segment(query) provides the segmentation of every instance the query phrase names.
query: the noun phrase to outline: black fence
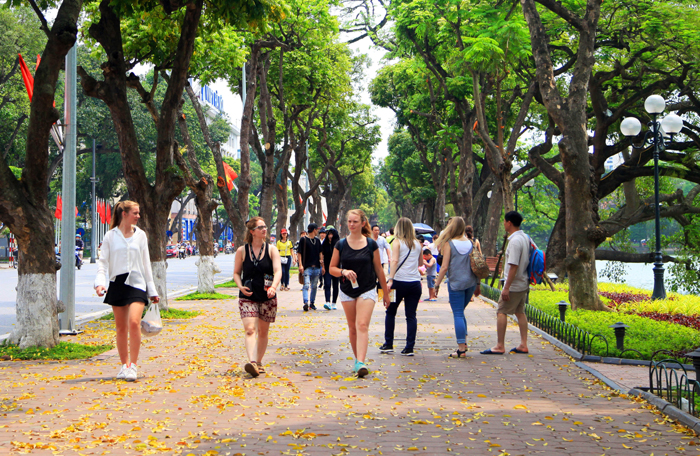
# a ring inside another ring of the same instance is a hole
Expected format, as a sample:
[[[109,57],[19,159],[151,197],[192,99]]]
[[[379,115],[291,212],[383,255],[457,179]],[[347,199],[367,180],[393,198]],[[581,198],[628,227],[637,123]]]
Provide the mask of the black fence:
[[[649,367],[649,392],[665,400],[675,406],[679,409],[694,416],[698,416],[698,410],[696,406],[696,401],[700,392],[700,383],[696,380],[691,380],[685,367],[677,359],[664,359],[660,361],[652,361]]]

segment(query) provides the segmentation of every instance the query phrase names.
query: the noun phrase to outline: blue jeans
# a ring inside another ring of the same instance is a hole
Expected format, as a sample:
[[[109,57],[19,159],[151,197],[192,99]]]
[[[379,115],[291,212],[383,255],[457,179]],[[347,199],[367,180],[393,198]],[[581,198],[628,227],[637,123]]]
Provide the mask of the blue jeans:
[[[464,312],[472,297],[476,288],[476,285],[464,290],[452,290],[448,280],[448,289],[449,301],[453,314],[455,330],[458,345],[459,344],[466,344],[467,328],[467,322]]]
[[[318,267],[310,267],[305,269],[304,270],[304,285],[302,291],[304,304],[314,304],[318,287],[318,281],[321,275],[321,269]],[[309,286],[311,290],[309,298],[309,296]]]
[[[286,256],[287,260],[287,264],[281,264],[282,270],[282,274],[281,285],[287,287],[289,287],[290,275],[290,271],[292,260],[291,256]]]
[[[406,320],[407,324],[406,349],[412,349],[414,348],[417,331],[417,322],[416,313],[422,290],[421,281],[411,282],[393,281],[392,288],[396,290],[396,295],[395,302],[390,304],[386,311],[385,322],[385,343],[393,347],[395,323],[395,319],[399,304],[404,301]]]

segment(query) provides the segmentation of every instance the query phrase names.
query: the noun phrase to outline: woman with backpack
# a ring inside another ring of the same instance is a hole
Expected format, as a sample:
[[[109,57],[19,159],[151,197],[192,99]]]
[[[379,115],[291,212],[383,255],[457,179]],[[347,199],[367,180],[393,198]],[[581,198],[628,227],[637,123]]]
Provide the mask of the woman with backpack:
[[[347,212],[347,224],[350,234],[345,238],[336,243],[330,263],[330,274],[340,278],[340,299],[344,309],[348,325],[350,341],[355,358],[354,372],[361,378],[369,374],[369,370],[365,364],[369,340],[368,330],[374,306],[378,298],[376,287],[377,279],[383,291],[385,307],[389,306],[389,294],[381,262],[377,244],[372,238],[372,234],[367,216],[362,210],[354,209]]]
[[[465,310],[470,301],[472,295],[480,296],[480,283],[471,268],[470,254],[475,247],[473,242],[465,236],[466,225],[462,217],[453,217],[438,238],[437,243],[443,256],[442,266],[436,282],[438,287],[446,274],[448,278],[448,292],[450,305],[453,313],[456,337],[458,345],[456,352],[450,354],[449,358],[465,358],[468,347],[466,342],[467,330],[467,323],[465,315]]]
[[[392,244],[392,259],[388,281],[391,289],[395,291],[395,299],[386,307],[385,326],[385,343],[380,348],[380,352],[385,353],[393,352],[394,331],[396,314],[401,301],[404,301],[407,326],[406,346],[400,354],[404,356],[414,356],[414,348],[417,331],[417,321],[416,314],[422,291],[421,278],[419,268],[424,265],[423,251],[421,243],[416,237],[412,222],[407,217],[402,217],[397,222],[395,228],[395,238]]]
[[[267,242],[267,227],[262,217],[254,217],[246,223],[245,244],[236,251],[233,277],[239,289],[239,309],[245,332],[245,347],[249,361],[244,368],[252,377],[258,377],[260,373],[266,373],[262,361],[268,342],[269,325],[276,320],[277,306],[277,298],[276,294],[282,275],[280,256],[276,247],[271,245]]]

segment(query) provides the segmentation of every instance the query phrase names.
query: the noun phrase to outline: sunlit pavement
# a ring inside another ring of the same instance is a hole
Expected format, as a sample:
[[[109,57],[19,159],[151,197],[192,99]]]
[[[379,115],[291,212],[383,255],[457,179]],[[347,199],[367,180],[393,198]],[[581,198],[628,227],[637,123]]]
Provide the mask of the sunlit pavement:
[[[93,285],[98,265],[89,263],[89,258],[86,258],[81,269],[75,270],[76,284],[76,316],[111,308],[103,303],[104,299],[97,296],[93,289]],[[0,268],[0,330],[0,335],[10,332],[15,321],[16,303],[17,269]],[[168,266],[167,273],[168,293],[192,287],[197,285],[197,271],[196,262],[199,256],[194,256],[184,259],[167,259]],[[232,278],[234,255],[220,254],[214,259],[222,271],[216,278]],[[57,276],[57,284],[60,279],[60,270]]]
[[[144,342],[140,364],[144,377],[133,383],[114,381],[119,362],[115,350],[92,360],[63,362],[0,362],[0,450],[29,451],[33,454],[194,454],[198,455],[353,454],[458,454],[631,455],[697,454],[698,439],[651,409],[648,404],[613,394],[554,347],[531,334],[529,355],[484,356],[477,353],[493,345],[495,338],[495,309],[478,300],[468,305],[469,355],[466,359],[448,359],[448,354],[456,347],[450,308],[444,295],[436,303],[419,303],[419,330],[415,357],[400,357],[405,328],[403,318],[398,319],[394,354],[379,354],[378,347],[383,341],[383,307],[376,305],[370,330],[369,377],[354,379],[343,310],[302,312],[299,285],[293,281],[293,291],[281,293],[277,321],[271,325],[268,354],[263,361],[268,373],[254,380],[242,370],[246,360],[237,300],[178,302],[176,307],[203,310],[205,314],[188,322],[169,322],[162,334]],[[507,334],[507,348],[517,345],[517,327],[510,325]]]

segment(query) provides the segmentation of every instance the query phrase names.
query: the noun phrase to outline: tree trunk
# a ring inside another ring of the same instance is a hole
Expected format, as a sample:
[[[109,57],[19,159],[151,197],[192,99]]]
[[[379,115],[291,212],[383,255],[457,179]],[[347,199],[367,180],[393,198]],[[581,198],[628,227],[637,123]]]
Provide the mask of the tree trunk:
[[[40,12],[37,13],[43,21],[42,27],[48,37],[40,63],[36,71],[34,89],[27,132],[25,166],[20,180],[15,178],[6,161],[4,154],[0,155],[0,219],[15,236],[19,251],[19,261],[16,312],[16,322],[8,341],[22,348],[33,346],[51,348],[57,344],[59,327],[57,315],[60,310],[56,296],[56,266],[54,248],[54,216],[48,205],[48,194],[47,185],[49,162],[48,146],[51,126],[59,119],[59,112],[54,106],[55,93],[59,75],[64,66],[65,56],[76,43],[77,23],[82,6],[82,0],[64,0],[59,7],[53,25],[49,28]],[[65,256],[73,258],[71,252]]]
[[[561,203],[559,210],[558,216],[550,235],[546,250],[546,255],[547,271],[555,274],[562,280],[566,275],[566,214],[565,205]]]
[[[482,247],[482,251],[485,256],[496,256],[497,252],[500,247],[498,243],[500,239],[499,235],[499,231],[503,209],[503,196],[499,185],[494,185],[491,197],[489,200],[486,221],[484,231],[480,241]]]
[[[575,65],[564,97],[560,92],[554,73],[554,67],[550,52],[549,41],[534,0],[521,0],[522,9],[529,28],[533,53],[541,96],[548,113],[562,132],[559,146],[564,172],[566,240],[566,266],[569,277],[569,298],[573,309],[605,310],[605,305],[598,299],[597,278],[595,266],[595,249],[597,240],[604,236],[603,230],[598,226],[596,188],[593,184],[593,174],[588,151],[587,114],[588,87],[595,58],[596,30],[602,4],[596,0],[587,0],[585,15],[577,16],[559,3],[551,10],[566,20],[579,34]]]

